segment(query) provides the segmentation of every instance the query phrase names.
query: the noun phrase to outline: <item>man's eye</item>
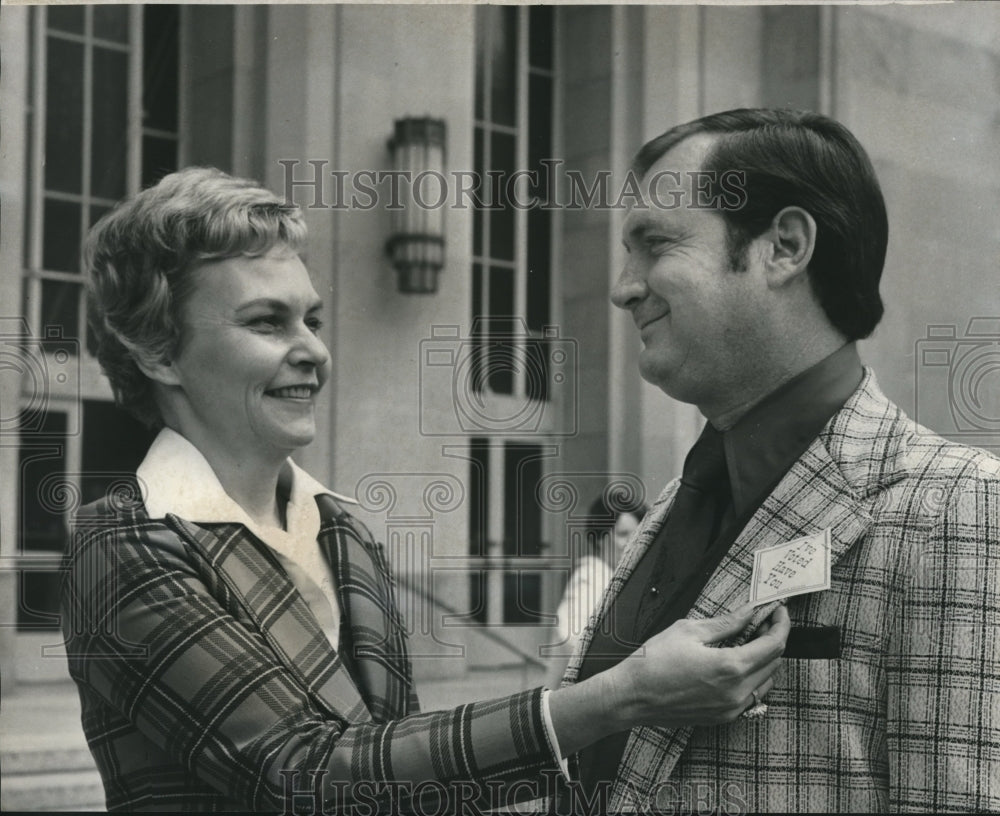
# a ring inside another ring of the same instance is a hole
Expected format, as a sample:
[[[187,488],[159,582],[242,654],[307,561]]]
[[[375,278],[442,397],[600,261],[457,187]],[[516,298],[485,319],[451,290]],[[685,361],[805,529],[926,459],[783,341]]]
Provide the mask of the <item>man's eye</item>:
[[[323,326],[323,320],[317,317],[312,317],[305,320],[306,324],[310,330],[314,333],[318,333]]]

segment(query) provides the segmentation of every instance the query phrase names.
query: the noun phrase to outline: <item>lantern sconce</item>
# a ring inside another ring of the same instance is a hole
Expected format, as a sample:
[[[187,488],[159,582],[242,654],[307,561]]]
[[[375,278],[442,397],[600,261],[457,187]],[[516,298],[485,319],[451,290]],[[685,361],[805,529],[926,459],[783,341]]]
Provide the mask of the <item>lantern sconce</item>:
[[[445,180],[444,176],[446,124],[442,119],[408,117],[394,122],[394,134],[388,143],[393,169],[397,173],[399,200],[392,203],[392,234],[386,245],[386,251],[398,275],[398,291],[406,293],[436,293],[437,277],[444,265],[445,251],[444,218]]]

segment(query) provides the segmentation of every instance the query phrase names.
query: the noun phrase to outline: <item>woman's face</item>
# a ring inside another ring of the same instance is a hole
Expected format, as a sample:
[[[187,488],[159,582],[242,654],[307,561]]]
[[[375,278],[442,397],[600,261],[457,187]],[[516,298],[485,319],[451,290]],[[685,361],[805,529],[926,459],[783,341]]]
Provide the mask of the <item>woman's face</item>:
[[[219,448],[238,461],[263,455],[286,455],[311,441],[315,434],[315,400],[328,375],[329,353],[319,337],[321,303],[303,263],[291,249],[280,246],[257,258],[242,256],[204,264],[193,272],[194,287],[181,309],[181,343],[171,365],[179,390],[174,390],[180,432],[203,451]]]
[[[614,550],[615,558],[619,559],[623,553],[633,533],[639,525],[639,521],[636,516],[631,513],[622,513],[617,518],[613,533]]]

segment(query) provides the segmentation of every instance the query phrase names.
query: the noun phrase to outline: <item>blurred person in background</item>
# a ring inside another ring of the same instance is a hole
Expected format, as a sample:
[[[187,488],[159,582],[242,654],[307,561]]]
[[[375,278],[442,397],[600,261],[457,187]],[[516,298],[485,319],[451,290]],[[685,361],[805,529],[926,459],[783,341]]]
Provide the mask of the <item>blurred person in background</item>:
[[[570,553],[574,563],[556,612],[558,653],[551,660],[548,683],[551,688],[559,687],[569,657],[576,645],[587,623],[598,607],[618,562],[648,509],[645,504],[634,497],[630,491],[609,485],[588,507],[587,526],[581,550]]]

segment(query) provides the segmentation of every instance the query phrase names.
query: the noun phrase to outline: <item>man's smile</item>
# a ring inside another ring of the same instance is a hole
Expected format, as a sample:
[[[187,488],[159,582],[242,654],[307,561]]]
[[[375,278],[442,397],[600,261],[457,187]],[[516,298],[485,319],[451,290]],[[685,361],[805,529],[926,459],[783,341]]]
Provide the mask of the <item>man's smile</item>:
[[[636,322],[640,335],[649,327],[660,320],[666,317],[670,314],[669,310],[651,317],[637,318]]]

